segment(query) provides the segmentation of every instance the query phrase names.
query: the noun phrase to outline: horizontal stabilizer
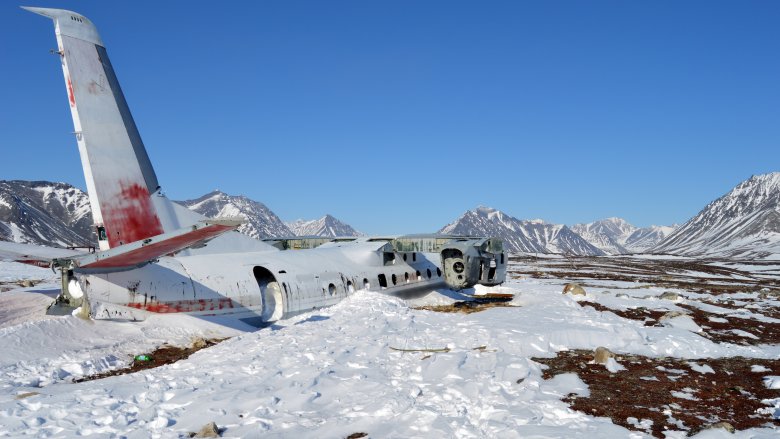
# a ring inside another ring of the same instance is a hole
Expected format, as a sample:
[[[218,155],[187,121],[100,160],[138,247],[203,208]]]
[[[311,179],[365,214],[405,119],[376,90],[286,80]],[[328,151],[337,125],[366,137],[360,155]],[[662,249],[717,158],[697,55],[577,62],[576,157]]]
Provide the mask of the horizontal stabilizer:
[[[119,271],[135,268],[146,264],[163,256],[172,254],[189,248],[201,246],[210,240],[224,233],[234,230],[242,224],[244,220],[228,219],[216,219],[202,221],[192,226],[181,229],[103,251],[76,257],[54,259],[55,266],[82,271],[96,270],[103,271]]]
[[[19,262],[38,266],[47,267],[51,264],[52,260],[59,258],[67,258],[85,254],[79,251],[60,248],[47,247],[38,245],[10,242],[0,242],[0,261],[8,261]]]

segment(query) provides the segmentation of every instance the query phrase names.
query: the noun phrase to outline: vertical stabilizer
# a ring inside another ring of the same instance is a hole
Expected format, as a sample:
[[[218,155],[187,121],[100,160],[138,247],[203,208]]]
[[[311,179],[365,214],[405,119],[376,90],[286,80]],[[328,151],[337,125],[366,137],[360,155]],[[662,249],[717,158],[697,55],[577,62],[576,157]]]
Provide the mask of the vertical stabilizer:
[[[152,199],[159,190],[158,181],[99,34],[91,21],[79,14],[67,10],[25,7],[24,9],[53,19],[73,122],[95,223],[103,250],[158,235],[164,232],[162,224]]]

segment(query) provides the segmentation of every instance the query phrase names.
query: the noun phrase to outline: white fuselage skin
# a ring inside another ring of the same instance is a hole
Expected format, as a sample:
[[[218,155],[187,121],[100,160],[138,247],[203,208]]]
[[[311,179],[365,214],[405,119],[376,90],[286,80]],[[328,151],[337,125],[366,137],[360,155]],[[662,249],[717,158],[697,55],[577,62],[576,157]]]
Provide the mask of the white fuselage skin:
[[[389,261],[382,249],[384,242],[331,243],[313,249],[259,252],[213,254],[177,257],[162,257],[157,262],[132,270],[112,273],[77,275],[80,286],[88,298],[94,318],[142,320],[150,313],[182,312],[195,315],[235,314],[241,317],[257,317],[264,321],[274,321],[335,304],[357,290],[364,289],[404,296],[427,293],[438,288],[447,288],[441,271],[439,253],[394,253]],[[277,282],[278,296],[274,297],[265,288],[268,280]],[[259,271],[265,276],[272,275],[273,279],[258,279]]]

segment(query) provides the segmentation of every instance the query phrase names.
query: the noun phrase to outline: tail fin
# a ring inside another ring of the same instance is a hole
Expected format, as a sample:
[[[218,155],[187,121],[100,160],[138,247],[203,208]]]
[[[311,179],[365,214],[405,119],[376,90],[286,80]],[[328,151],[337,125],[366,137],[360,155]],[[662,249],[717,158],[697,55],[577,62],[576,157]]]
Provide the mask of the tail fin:
[[[102,250],[155,236],[165,232],[151,196],[160,190],[158,181],[101,39],[91,21],[79,14],[67,10],[25,7],[24,9],[53,19],[74,126],[94,219]]]

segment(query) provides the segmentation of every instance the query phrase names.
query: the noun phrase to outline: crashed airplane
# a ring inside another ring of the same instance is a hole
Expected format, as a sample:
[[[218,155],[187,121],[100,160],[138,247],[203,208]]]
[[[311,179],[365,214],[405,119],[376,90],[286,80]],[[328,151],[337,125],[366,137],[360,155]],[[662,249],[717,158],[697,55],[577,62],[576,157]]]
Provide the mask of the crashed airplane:
[[[335,304],[360,288],[401,296],[419,295],[438,289],[464,290],[478,284],[489,286],[502,284],[506,274],[506,261],[500,239],[433,235],[411,235],[394,237],[302,238],[259,240],[235,232],[243,220],[232,218],[208,219],[173,202],[164,195],[108,57],[105,46],[91,20],[68,10],[27,7],[23,8],[54,20],[59,55],[99,244],[97,252],[87,253],[8,243],[0,247],[0,256],[30,263],[49,263],[61,272],[62,289],[49,313],[79,312],[96,319],[142,320],[152,313],[185,313],[202,316],[231,315],[246,321],[270,322]]]

